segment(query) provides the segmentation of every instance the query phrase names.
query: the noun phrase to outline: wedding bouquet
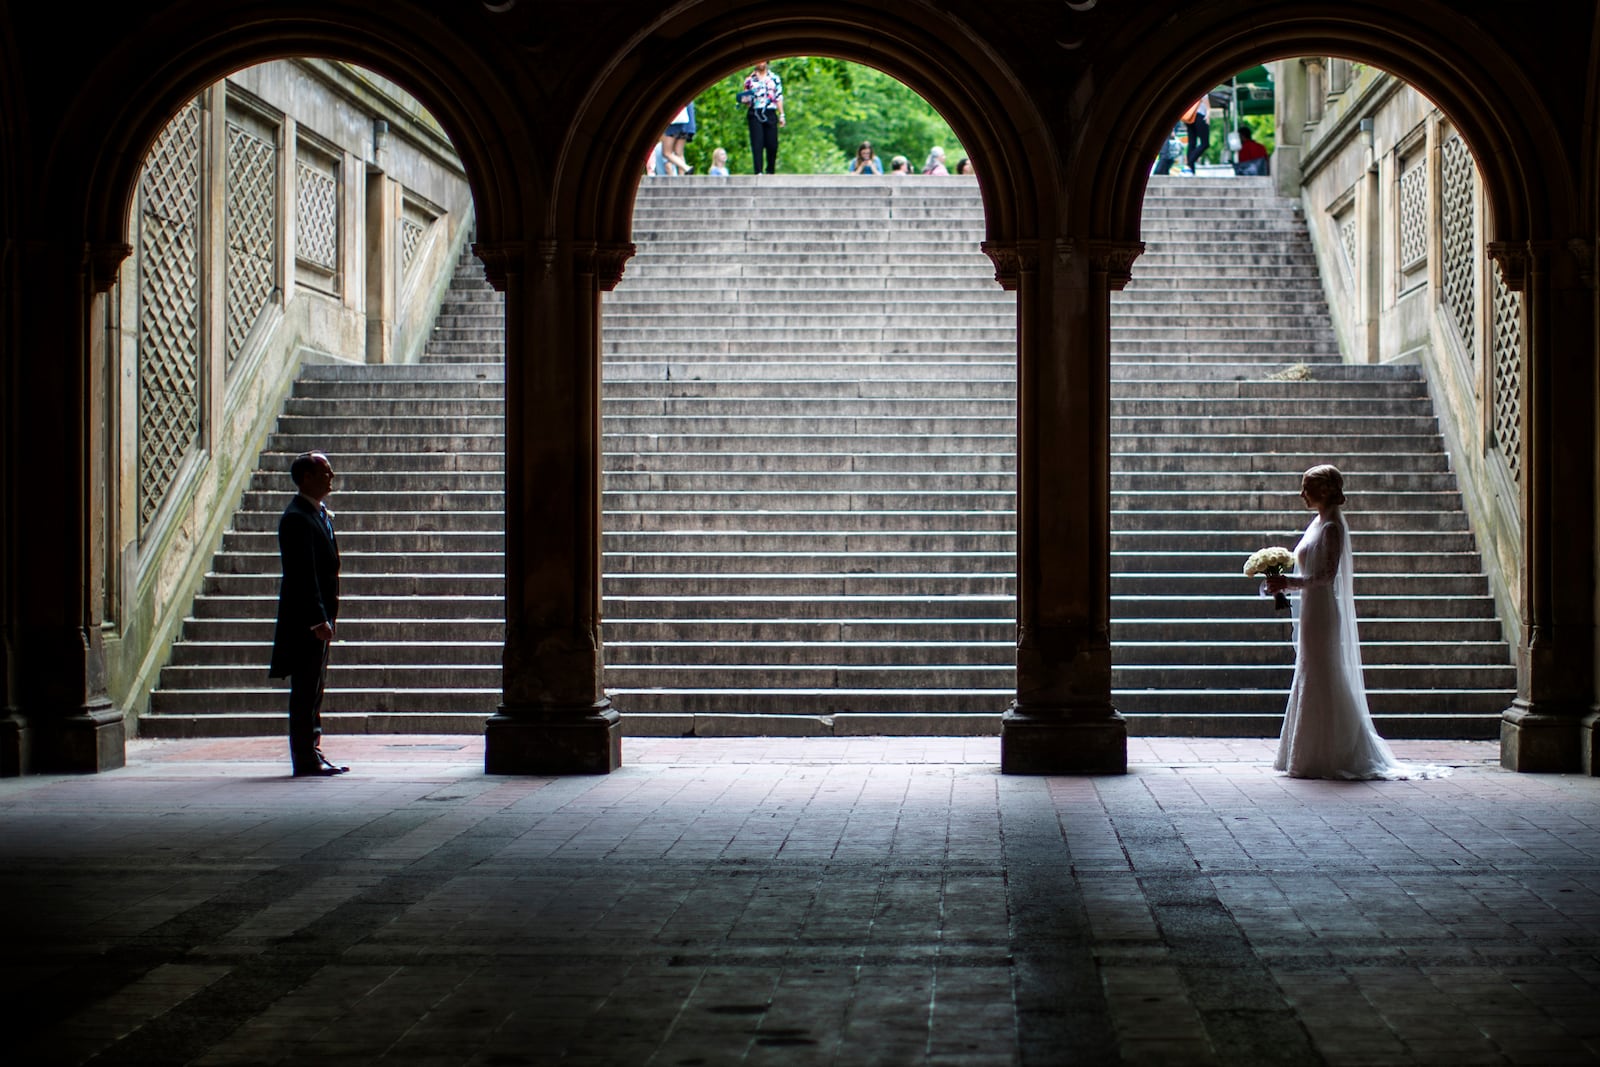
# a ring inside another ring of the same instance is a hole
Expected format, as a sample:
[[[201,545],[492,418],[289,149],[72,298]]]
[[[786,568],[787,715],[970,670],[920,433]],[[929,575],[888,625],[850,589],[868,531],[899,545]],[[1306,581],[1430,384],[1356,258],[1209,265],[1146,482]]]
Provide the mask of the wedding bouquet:
[[[1294,557],[1288,549],[1281,547],[1265,547],[1252,554],[1245,563],[1243,570],[1244,576],[1251,577],[1277,576],[1285,574],[1294,567]],[[1281,591],[1274,596],[1276,608],[1280,610],[1289,608],[1289,600]],[[1262,595],[1266,595],[1263,582]]]

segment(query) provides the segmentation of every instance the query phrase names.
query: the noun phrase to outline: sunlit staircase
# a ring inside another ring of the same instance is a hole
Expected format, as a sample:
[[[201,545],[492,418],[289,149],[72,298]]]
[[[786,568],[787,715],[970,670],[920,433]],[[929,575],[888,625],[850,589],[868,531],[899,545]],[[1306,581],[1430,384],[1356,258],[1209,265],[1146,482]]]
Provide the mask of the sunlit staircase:
[[[605,639],[608,691],[634,733],[993,732],[1014,688],[1014,304],[981,254],[982,202],[966,179],[735,178],[646,181],[635,214],[638,254],[605,304]],[[1292,544],[1307,517],[1296,496],[1300,470],[1324,460],[1346,469],[1369,689],[1388,734],[1491,735],[1515,684],[1509,656],[1418,368],[1341,365],[1302,221],[1263,179],[1153,179],[1145,210],[1147,251],[1113,304],[1113,628],[1116,700],[1136,732],[1273,733],[1290,677],[1289,626],[1238,572],[1246,554],[1266,543]],[[285,695],[264,678],[277,587],[276,522],[290,487],[287,460],[309,446],[332,453],[347,598],[326,701],[330,730],[477,730],[499,700],[503,525],[503,304],[465,257],[422,364],[411,367],[306,367],[143,721],[147,735],[280,731]]]

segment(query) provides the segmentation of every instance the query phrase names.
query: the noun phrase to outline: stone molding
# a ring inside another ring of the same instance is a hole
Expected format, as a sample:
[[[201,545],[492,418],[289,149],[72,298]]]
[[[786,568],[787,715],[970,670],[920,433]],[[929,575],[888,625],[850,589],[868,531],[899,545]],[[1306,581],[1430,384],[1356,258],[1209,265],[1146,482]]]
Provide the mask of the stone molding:
[[[93,291],[98,294],[108,293],[119,279],[121,264],[133,253],[133,247],[126,243],[91,243],[85,246],[84,260],[89,272]]]
[[[496,290],[504,292],[509,276],[530,269],[536,278],[543,281],[553,278],[560,268],[563,246],[571,248],[571,267],[576,274],[595,274],[602,289],[610,291],[621,281],[626,263],[638,250],[632,242],[591,242],[575,244],[552,238],[528,241],[475,242],[471,248],[484,264],[485,277]]]
[[[486,279],[496,291],[505,292],[510,275],[522,273],[527,250],[526,243],[521,241],[502,241],[493,243],[475,242],[471,249],[483,264]]]
[[[1107,287],[1114,291],[1121,291],[1130,282],[1132,265],[1145,249],[1145,244],[1141,241],[1091,240],[1087,245],[1087,253],[1093,270],[1107,274]]]
[[[1578,280],[1584,288],[1593,288],[1595,284],[1595,246],[1593,241],[1580,237],[1572,237],[1567,240],[1566,247],[1576,263]]]
[[[597,277],[601,290],[612,291],[623,277],[626,262],[636,254],[637,246],[631,242],[595,242],[574,251],[574,267],[581,273],[592,273]]]
[[[1017,291],[1021,273],[1037,271],[1039,263],[1039,242],[1034,238],[1012,241],[982,242],[980,248],[991,260],[995,266],[995,279],[1005,291]]]
[[[1531,263],[1531,253],[1527,242],[1505,241],[1491,241],[1486,244],[1485,251],[1489,259],[1498,265],[1504,282],[1507,288],[1514,292],[1525,292]]]

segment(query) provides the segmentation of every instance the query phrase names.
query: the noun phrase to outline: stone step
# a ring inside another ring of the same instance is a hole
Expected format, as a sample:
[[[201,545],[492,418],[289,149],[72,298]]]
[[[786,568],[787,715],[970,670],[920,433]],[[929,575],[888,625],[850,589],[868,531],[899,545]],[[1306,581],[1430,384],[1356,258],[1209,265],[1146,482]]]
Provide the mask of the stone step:
[[[700,662],[686,656],[668,664],[632,663],[607,666],[607,679],[614,692],[632,690],[690,690],[703,685],[708,668],[715,671],[718,686],[742,690],[926,690],[1015,690],[1015,668],[1007,663],[881,662],[794,664]],[[328,668],[328,688],[407,691],[448,690],[500,690],[501,664],[453,662],[447,667],[434,663],[346,663],[342,657]],[[1188,664],[1173,666],[1125,666],[1113,668],[1113,687],[1122,690],[1270,690],[1286,693],[1292,676],[1292,664]],[[1499,689],[1515,683],[1513,666],[1381,664],[1365,666],[1366,684],[1373,689]],[[171,690],[222,690],[260,685],[259,677],[228,664],[171,665],[163,670],[161,688]]]
[[[975,183],[938,179],[858,183],[780,177],[642,184],[634,219],[639,252],[604,303],[602,557],[606,687],[636,730],[670,733],[709,715],[732,730],[833,730],[833,715],[857,729],[994,731],[1015,690],[1015,297],[995,285]],[[1327,460],[1349,471],[1358,602],[1374,710],[1408,730],[1494,731],[1516,681],[1418,368],[1342,365],[1299,206],[1274,197],[1270,180],[1151,179],[1144,211],[1146,247],[1129,286],[1112,297],[1112,632],[1116,702],[1151,728],[1276,730],[1293,661],[1289,624],[1238,570],[1262,543],[1294,543],[1307,518],[1294,494],[1300,470]],[[307,366],[175,647],[149,732],[281,730],[284,689],[263,682],[279,576],[275,532],[293,454],[317,445],[334,454],[347,602],[325,707],[330,728],[479,730],[498,704],[504,621],[504,303],[466,253],[419,366]],[[748,300],[757,277],[772,299]]]
[[[896,485],[935,489],[945,485],[997,490],[1012,485],[1013,458],[1007,454],[913,453],[883,455],[742,453],[736,454],[633,453],[607,457],[606,486],[615,490],[717,488],[738,479],[745,488],[770,490],[807,485],[814,488],[883,490]],[[1240,499],[1242,493],[1292,508],[1284,485],[1293,485],[1299,471],[1211,472],[1196,469],[1183,471],[1185,490],[1173,489],[1168,471],[1112,471],[1113,503],[1124,508],[1162,493],[1221,494]],[[363,502],[375,499],[372,494],[438,494],[453,501],[467,498],[453,494],[484,495],[485,507],[503,509],[504,475],[498,470],[451,472],[448,490],[437,490],[438,479],[426,471],[388,470],[341,470],[338,477],[341,498],[348,493]],[[1455,481],[1445,472],[1368,472],[1365,478],[1393,493],[1453,493]],[[277,511],[294,489],[283,470],[255,471],[243,509]],[[1274,505],[1257,502],[1251,506],[1270,509]],[[1233,504],[1210,504],[1208,511]],[[1374,497],[1367,495],[1362,498],[1370,507]]]
[[[602,584],[605,595],[619,597],[739,597],[764,594],[776,601],[803,594],[860,596],[903,595],[1013,595],[1013,556],[996,554],[989,566],[962,573],[949,560],[942,566],[906,569],[850,570],[815,568],[726,570],[735,564],[724,560],[714,569],[687,568],[607,573]],[[357,572],[347,575],[340,585],[344,596],[369,598],[440,597],[504,597],[504,580],[500,573],[421,573],[367,574]],[[1254,585],[1236,572],[1198,575],[1177,573],[1113,575],[1110,582],[1113,598],[1188,596],[1254,598]],[[1471,597],[1487,595],[1486,579],[1480,575],[1443,575],[1435,573],[1363,573],[1357,575],[1356,596]],[[279,575],[266,571],[257,573],[211,573],[205,580],[201,598],[276,597]],[[628,557],[611,557],[625,563]]]
[[[809,360],[804,363],[728,359],[663,359],[657,354],[629,357],[609,353],[604,366],[604,380],[721,381],[753,381],[806,379],[820,381],[840,381],[852,374],[860,381],[920,381],[934,376],[949,381],[992,380],[1016,381],[1015,353],[984,356],[969,354],[912,360],[903,355],[876,353],[844,360],[837,351],[824,359]],[[1251,370],[1259,375],[1260,367],[1252,366]]]
[[[681,529],[627,515],[608,517],[606,544],[616,550],[665,550],[669,544],[685,551],[818,551],[848,543],[853,549],[874,551],[919,550],[930,544],[954,543],[975,550],[1002,551],[1012,540],[1010,516],[1005,513],[940,518],[942,513],[877,516],[877,529],[866,529],[836,513],[766,516],[731,512],[701,519],[684,515]],[[1293,543],[1300,529],[1285,525],[1208,531],[1153,529],[1112,531],[1111,551],[1156,555],[1203,552],[1236,554],[1240,561],[1265,543]],[[342,553],[504,553],[504,535],[496,529],[440,529],[393,532],[342,531],[338,537]],[[1352,544],[1357,553],[1459,554],[1476,551],[1471,534],[1466,530],[1412,531],[1387,529],[1353,533]],[[223,552],[276,553],[276,520],[241,521],[224,537]]]
[[[422,383],[437,381],[464,381],[487,380],[504,382],[504,366],[502,361],[495,364],[488,364],[478,368],[457,367],[432,363],[397,365],[306,364],[302,366],[297,382],[365,382],[378,381],[385,382],[404,381]]]
[[[771,620],[705,617],[687,620],[609,616],[604,624],[608,642],[660,644],[676,641],[735,643],[746,641],[806,641],[832,645],[863,641],[904,643],[958,638],[968,642],[1015,644],[1016,622],[1013,614],[982,617],[976,615],[953,622],[945,618],[818,618]],[[1247,644],[1292,657],[1288,618],[1262,603],[1257,614],[1237,618],[1155,617],[1113,619],[1111,627],[1113,659],[1119,662],[1149,662],[1145,649],[1155,646],[1173,649],[1172,657],[1197,657],[1206,662],[1214,645]],[[1509,656],[1496,619],[1384,618],[1370,605],[1358,611],[1364,651],[1371,645],[1456,644],[1487,653],[1469,662],[1500,662]],[[393,648],[419,642],[447,650],[454,642],[487,643],[503,648],[504,623],[501,617],[434,619],[401,616],[390,618],[352,618],[339,622],[339,649],[349,642]],[[275,621],[271,614],[217,618],[190,616],[183,625],[184,643],[271,646]],[[1446,625],[1456,642],[1435,641]],[[266,664],[266,656],[233,662]]]

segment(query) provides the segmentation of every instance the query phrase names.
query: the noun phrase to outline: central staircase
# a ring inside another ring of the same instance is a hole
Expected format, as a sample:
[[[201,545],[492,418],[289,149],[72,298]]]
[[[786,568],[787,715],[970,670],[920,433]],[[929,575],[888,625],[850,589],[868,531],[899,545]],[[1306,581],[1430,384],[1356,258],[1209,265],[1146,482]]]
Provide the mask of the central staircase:
[[[976,185],[964,179],[735,178],[646,181],[635,212],[637,255],[604,308],[604,631],[607,687],[629,733],[993,733],[1014,691],[1015,305],[977,249],[984,222]],[[1147,251],[1113,304],[1113,636],[1115,702],[1136,733],[1274,734],[1293,668],[1288,625],[1238,572],[1245,555],[1264,544],[1293,544],[1308,517],[1297,497],[1300,471],[1325,460],[1346,470],[1368,690],[1382,730],[1392,736],[1494,736],[1516,678],[1418,368],[1341,364],[1303,221],[1266,179],[1153,179],[1145,207]],[[333,455],[346,597],[325,707],[329,730],[476,732],[498,701],[503,611],[503,303],[464,256],[423,364],[412,367],[306,366],[140,727],[147,736],[281,732],[286,695],[264,679],[278,576],[275,531],[293,454],[317,446]]]

